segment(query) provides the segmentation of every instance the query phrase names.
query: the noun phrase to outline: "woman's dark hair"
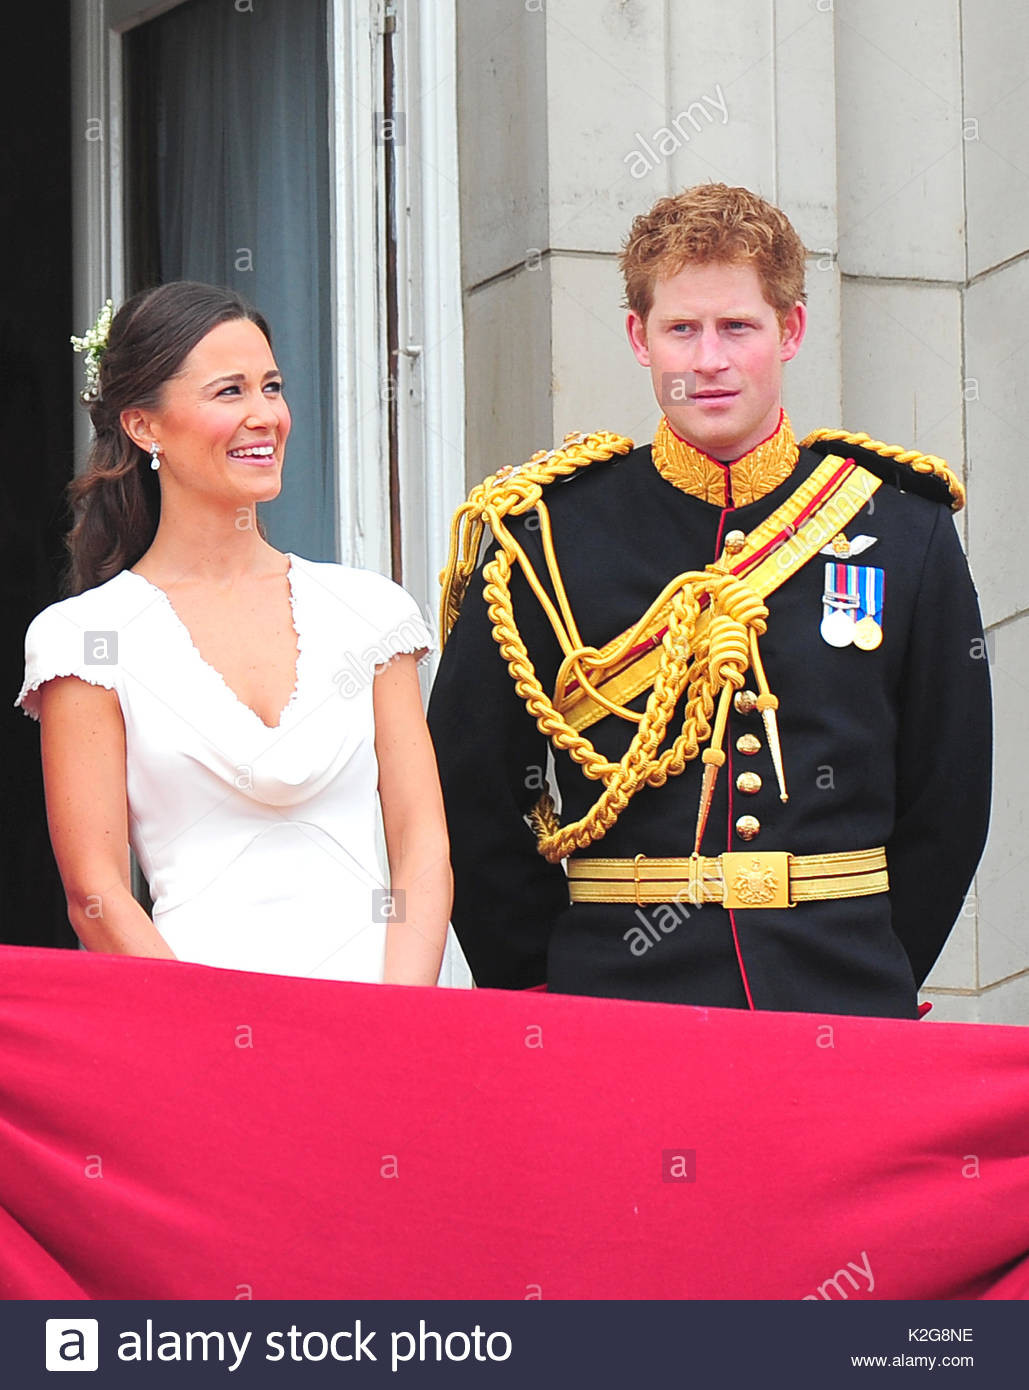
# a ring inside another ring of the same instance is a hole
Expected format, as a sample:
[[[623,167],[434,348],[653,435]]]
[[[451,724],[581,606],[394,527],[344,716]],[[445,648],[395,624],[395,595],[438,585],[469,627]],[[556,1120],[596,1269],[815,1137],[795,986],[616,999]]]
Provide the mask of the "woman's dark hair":
[[[69,484],[68,497],[75,520],[66,542],[70,560],[65,579],[65,593],[76,594],[99,584],[133,565],[154,541],[160,510],[160,487],[147,453],[130,439],[121,426],[120,413],[128,408],[159,409],[164,384],[178,373],[187,355],[217,324],[242,318],[254,322],[271,344],[271,335],[265,318],[230,289],[189,281],[175,281],[138,293],[126,301],[114,316],[100,365],[97,391],[85,394],[95,434],[85,470]]]

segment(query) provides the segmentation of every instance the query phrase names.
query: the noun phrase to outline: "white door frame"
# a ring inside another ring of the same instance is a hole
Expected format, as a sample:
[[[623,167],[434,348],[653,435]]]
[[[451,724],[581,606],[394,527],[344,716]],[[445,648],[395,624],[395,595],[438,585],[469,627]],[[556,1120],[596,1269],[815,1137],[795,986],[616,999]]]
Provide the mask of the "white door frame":
[[[340,561],[389,574],[388,403],[382,386],[385,373],[385,269],[382,256],[384,212],[383,196],[384,150],[374,142],[374,110],[381,106],[382,6],[379,0],[330,0],[329,9],[331,212],[335,355],[336,473]]]
[[[406,113],[406,141],[396,151],[398,226],[398,298],[400,355],[397,384],[403,578],[405,586],[429,607],[434,630],[438,608],[439,575],[447,560],[450,517],[465,495],[463,330],[458,179],[455,0],[435,0],[430,8],[413,0],[396,0],[395,50],[397,79],[396,105]]]

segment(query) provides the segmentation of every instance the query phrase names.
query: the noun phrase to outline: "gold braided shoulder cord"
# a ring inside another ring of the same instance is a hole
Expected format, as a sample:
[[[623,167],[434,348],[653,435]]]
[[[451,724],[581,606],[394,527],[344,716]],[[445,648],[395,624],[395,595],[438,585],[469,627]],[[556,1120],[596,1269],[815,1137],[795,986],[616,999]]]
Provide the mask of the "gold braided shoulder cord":
[[[571,433],[565,436],[563,448],[537,452],[525,463],[517,467],[503,467],[474,488],[452,519],[448,560],[440,576],[441,587],[440,634],[444,644],[457,619],[465,591],[477,565],[480,547],[486,525],[505,515],[521,515],[535,507],[541,497],[544,486],[591,463],[629,452],[633,447],[633,440],[610,432],[596,432],[589,435]]]
[[[603,837],[642,785],[662,785],[670,775],[679,775],[711,735],[716,693],[723,692],[717,724],[723,727],[727,695],[743,686],[748,665],[762,676],[756,638],[765,631],[768,609],[757,592],[717,563],[704,570],[685,572],[669,582],[631,630],[605,654],[582,643],[560,574],[542,487],[586,464],[631,450],[632,440],[605,432],[566,437],[563,448],[536,455],[518,469],[502,470],[477,487],[454,517],[447,568],[442,572],[441,629],[444,641],[456,620],[462,598],[475,568],[485,525],[489,525],[499,548],[484,570],[484,595],[494,634],[517,690],[541,732],[582,767],[585,776],[604,783],[604,791],[582,819],[559,827],[550,797],[544,794],[530,816],[541,854],[553,863]],[[596,688],[625,657],[663,606],[669,605],[657,673],[642,715],[607,699]],[[552,698],[543,690],[515,621],[509,581],[516,561],[540,602],[564,654]],[[628,748],[617,764],[605,759],[585,736],[575,731],[556,707],[557,693],[573,678],[610,713],[638,725]],[[504,518],[531,511],[537,512],[544,555],[558,605],[555,609],[528,557],[506,527]],[[671,746],[657,755],[683,690],[686,696],[681,730]],[[711,620],[696,631],[702,595],[710,596]],[[705,762],[725,758],[714,746],[705,753]]]
[[[809,447],[812,443],[823,440],[837,440],[862,448],[911,467],[915,472],[934,475],[942,480],[952,496],[951,511],[958,512],[965,506],[966,496],[964,485],[945,461],[937,456],[929,455],[876,441],[865,433],[823,428],[811,432],[801,442],[802,447]]]

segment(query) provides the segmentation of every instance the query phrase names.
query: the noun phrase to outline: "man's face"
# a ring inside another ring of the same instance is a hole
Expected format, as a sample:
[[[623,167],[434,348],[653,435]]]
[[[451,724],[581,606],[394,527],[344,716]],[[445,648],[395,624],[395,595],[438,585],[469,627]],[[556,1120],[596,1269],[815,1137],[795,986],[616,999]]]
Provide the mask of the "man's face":
[[[716,262],[686,267],[675,275],[656,281],[652,306],[645,322],[630,310],[626,325],[637,361],[650,368],[655,394],[676,435],[723,462],[736,459],[771,435],[777,427],[781,405],[782,365],[799,350],[806,326],[806,311],[802,303],[793,306],[781,327],[774,309],[765,299],[756,269],[748,262]]]

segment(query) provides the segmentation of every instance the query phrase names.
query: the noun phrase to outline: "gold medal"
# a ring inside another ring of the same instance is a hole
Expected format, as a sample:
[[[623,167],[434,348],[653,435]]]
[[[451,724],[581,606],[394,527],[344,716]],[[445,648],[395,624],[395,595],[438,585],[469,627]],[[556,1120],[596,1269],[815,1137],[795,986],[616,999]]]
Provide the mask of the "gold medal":
[[[855,623],[853,628],[852,637],[853,644],[862,650],[869,651],[876,649],[881,645],[883,638],[882,627],[870,616],[866,616]]]

